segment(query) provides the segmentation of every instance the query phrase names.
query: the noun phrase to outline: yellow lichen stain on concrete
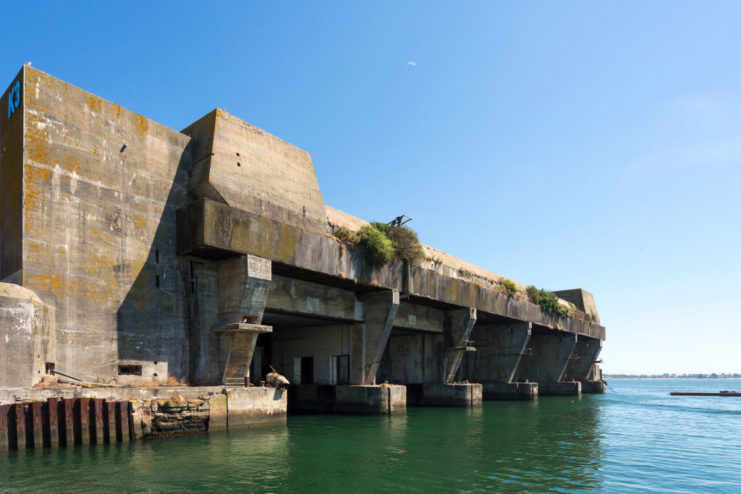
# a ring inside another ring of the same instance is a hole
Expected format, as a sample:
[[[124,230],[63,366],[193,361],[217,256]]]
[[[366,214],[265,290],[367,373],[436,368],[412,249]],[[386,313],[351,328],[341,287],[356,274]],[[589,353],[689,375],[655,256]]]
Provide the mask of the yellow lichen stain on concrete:
[[[120,118],[121,110],[121,106],[116,104],[115,107],[115,112],[116,118]]]
[[[135,121],[135,126],[136,132],[139,137],[144,137],[148,130],[148,122],[146,118],[140,115],[135,115],[134,119]]]
[[[94,95],[90,94],[89,93],[87,100],[87,105],[92,111],[99,112],[101,111],[102,104],[101,99]]]
[[[27,132],[25,138],[25,150],[29,159],[37,163],[45,164],[47,163],[48,155],[47,141],[48,137],[45,132],[41,132],[27,128]]]
[[[140,229],[145,229],[146,225],[147,224],[145,220],[142,216],[138,215],[134,216],[132,220],[135,226]]]

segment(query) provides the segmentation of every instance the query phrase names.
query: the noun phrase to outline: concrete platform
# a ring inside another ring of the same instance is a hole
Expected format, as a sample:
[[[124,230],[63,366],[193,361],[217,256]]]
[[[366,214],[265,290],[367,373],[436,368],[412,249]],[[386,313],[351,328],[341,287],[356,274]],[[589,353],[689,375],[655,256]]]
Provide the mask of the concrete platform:
[[[336,387],[335,411],[339,413],[386,414],[401,414],[406,413],[407,406],[406,387],[399,385],[384,386],[376,385],[343,385]]]
[[[516,383],[483,383],[483,400],[528,400],[532,401],[538,399],[539,390],[538,383],[514,382]]]
[[[483,394],[482,384],[470,383],[468,384],[423,384],[421,402],[422,406],[442,406],[465,407],[478,407],[482,406]]]
[[[587,394],[603,394],[605,391],[605,387],[602,381],[581,381],[581,387],[582,393]]]
[[[538,393],[542,396],[579,396],[582,392],[582,383],[577,381],[573,382],[542,382],[538,383]]]
[[[391,414],[406,413],[407,401],[406,387],[399,385],[386,386],[376,385],[335,385],[304,384],[300,385],[290,385],[288,405],[291,412],[369,414]]]

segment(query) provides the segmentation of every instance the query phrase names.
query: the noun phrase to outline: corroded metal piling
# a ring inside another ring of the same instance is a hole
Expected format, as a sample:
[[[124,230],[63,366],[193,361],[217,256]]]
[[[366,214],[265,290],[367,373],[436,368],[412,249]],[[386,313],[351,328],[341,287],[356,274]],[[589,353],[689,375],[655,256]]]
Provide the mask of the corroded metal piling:
[[[24,402],[0,405],[0,451],[65,447],[77,445],[129,442],[131,433],[131,407],[129,401],[111,401],[95,398],[74,398],[68,399],[50,398],[45,401]]]

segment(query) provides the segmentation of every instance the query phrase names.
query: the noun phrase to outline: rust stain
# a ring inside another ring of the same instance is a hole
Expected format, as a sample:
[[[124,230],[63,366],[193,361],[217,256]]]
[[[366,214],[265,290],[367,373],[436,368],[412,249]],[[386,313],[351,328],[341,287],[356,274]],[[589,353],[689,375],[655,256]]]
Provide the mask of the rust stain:
[[[94,95],[90,94],[87,99],[87,106],[92,110],[96,112],[100,112],[102,106],[101,99]]]
[[[116,118],[119,118],[121,113],[121,109],[120,105],[115,104],[115,112]]]
[[[146,118],[140,115],[135,115],[135,126],[137,134],[141,137],[144,137],[148,130],[148,122]]]

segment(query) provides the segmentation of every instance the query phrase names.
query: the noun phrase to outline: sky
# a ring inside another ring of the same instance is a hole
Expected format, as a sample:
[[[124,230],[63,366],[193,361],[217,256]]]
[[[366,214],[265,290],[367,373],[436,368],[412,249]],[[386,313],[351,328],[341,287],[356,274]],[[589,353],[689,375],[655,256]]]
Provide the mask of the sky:
[[[175,129],[182,129],[217,106],[311,153],[325,203],[367,220],[389,221],[402,213],[410,216],[421,241],[517,281],[551,290],[583,288],[593,293],[607,336],[601,356],[606,373],[741,372],[741,56],[741,2],[398,2],[252,2],[170,2],[16,2],[2,25],[0,71],[8,85],[25,61],[50,74]]]

